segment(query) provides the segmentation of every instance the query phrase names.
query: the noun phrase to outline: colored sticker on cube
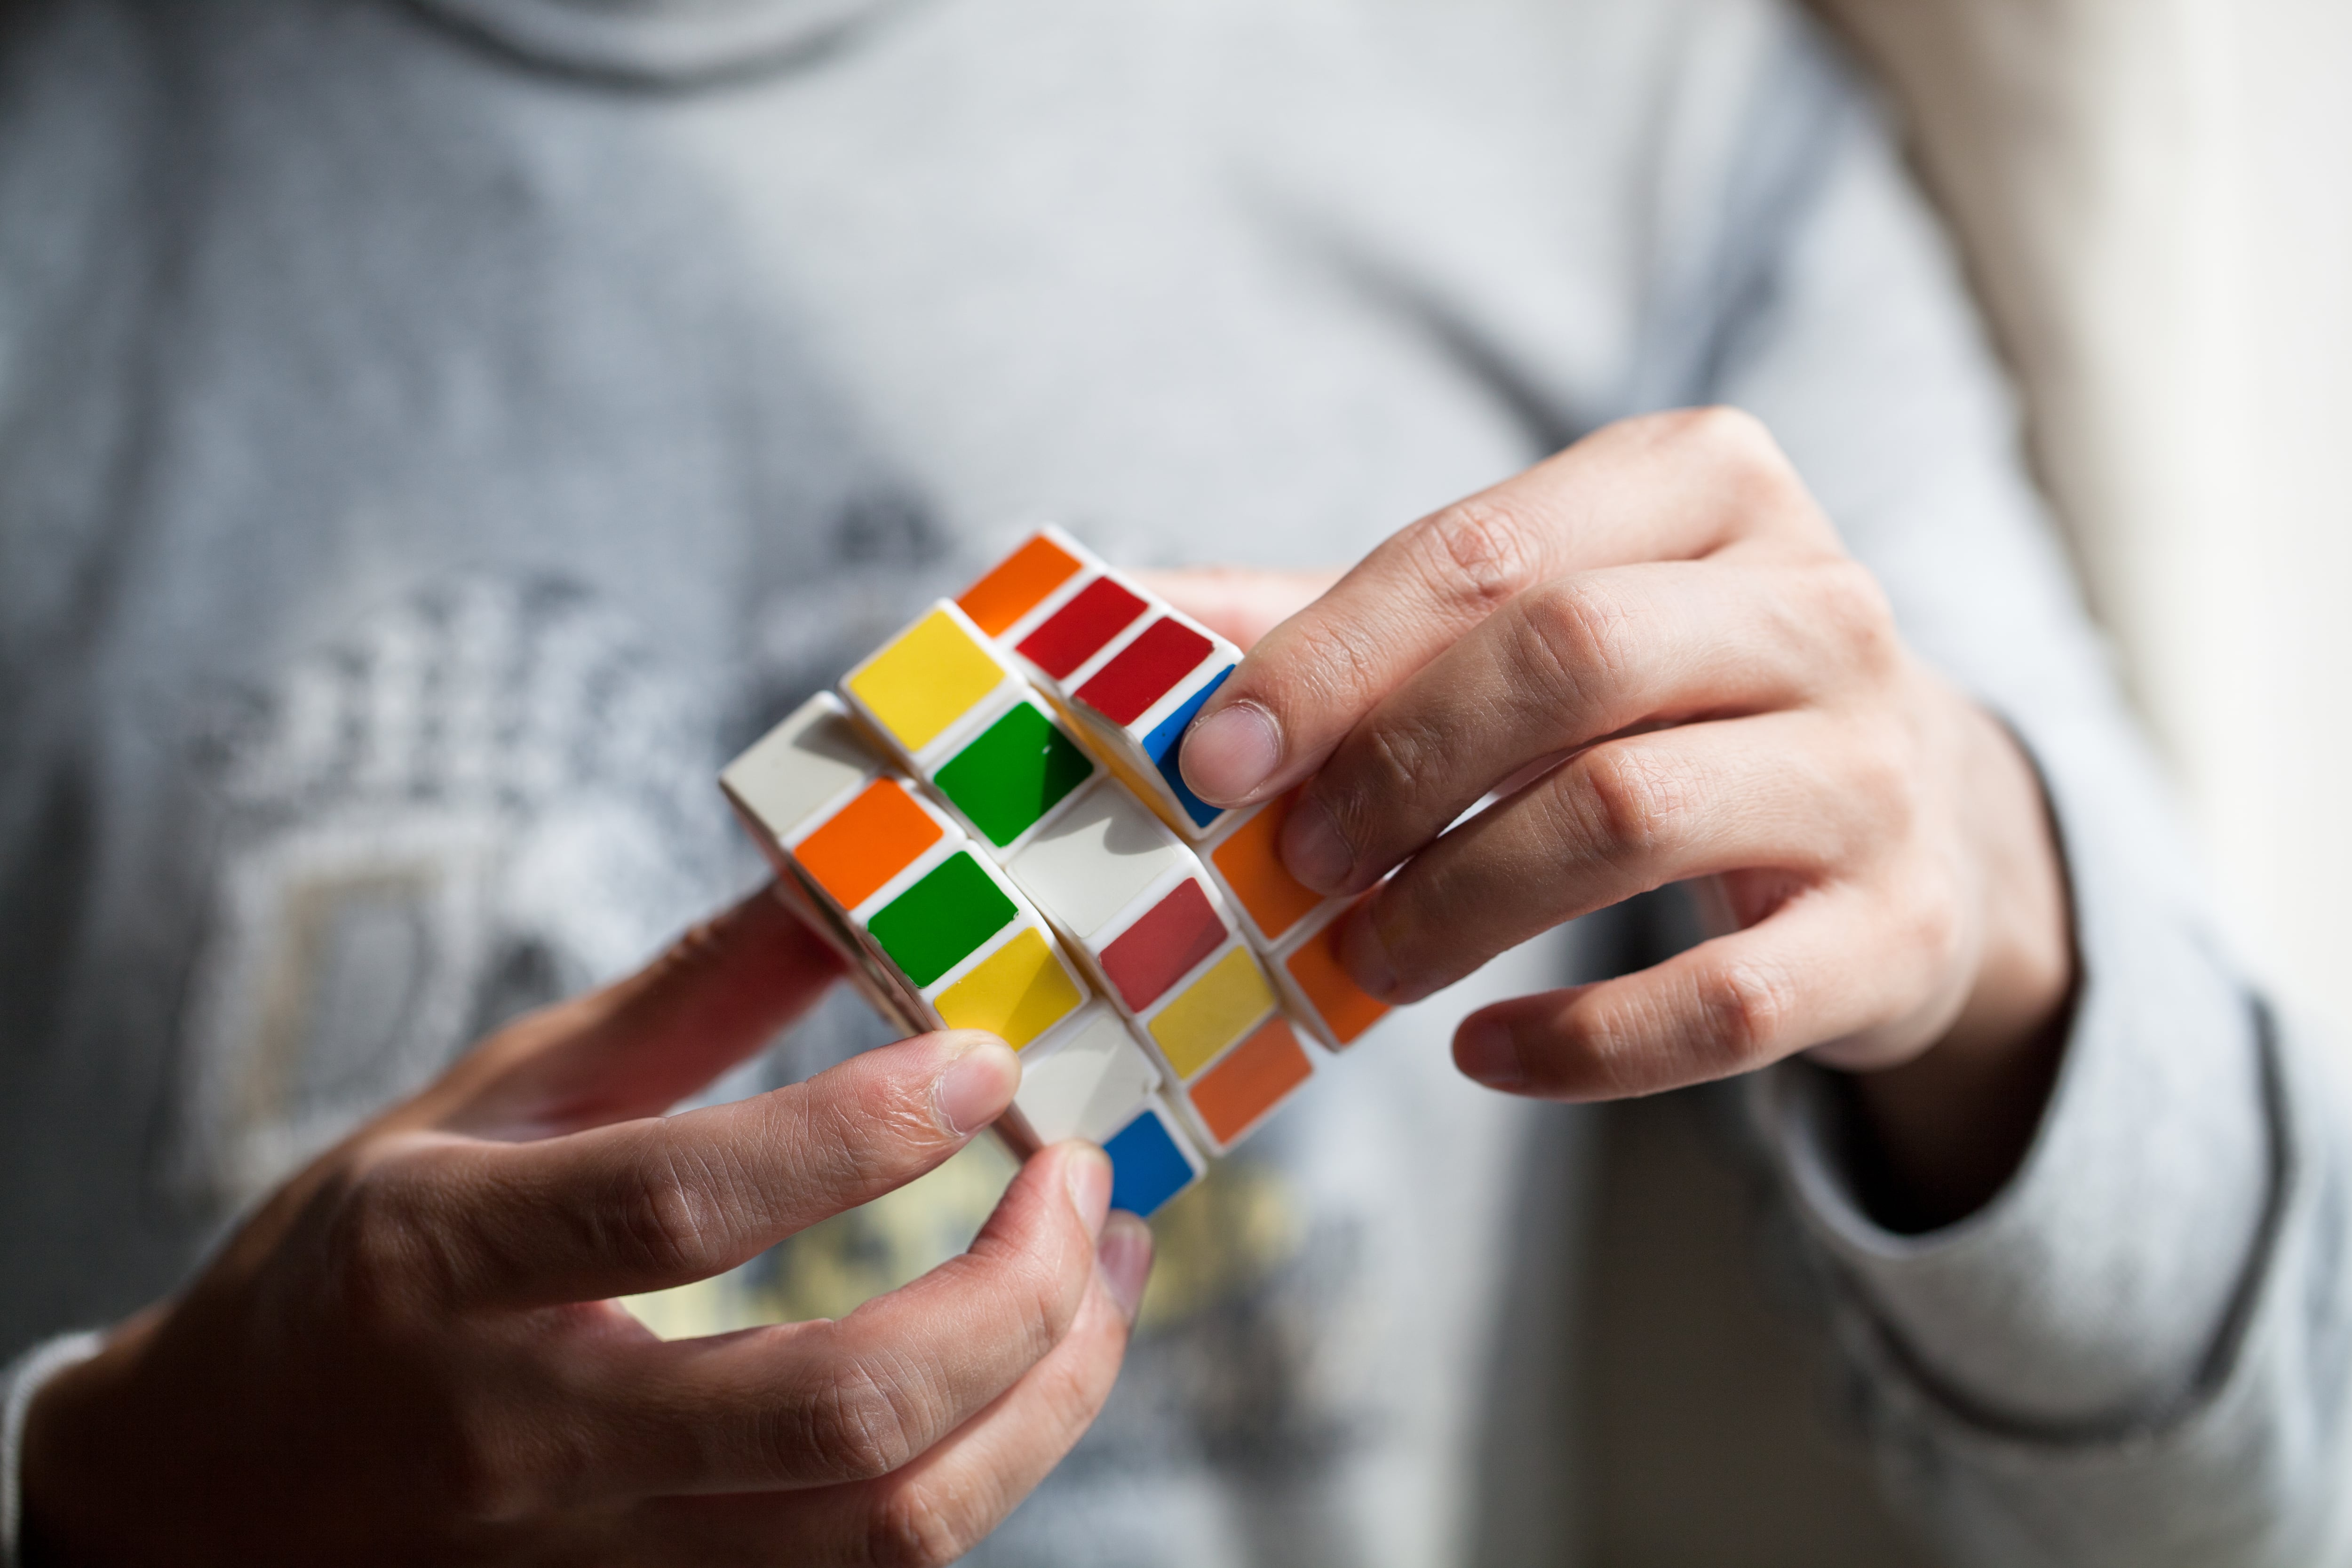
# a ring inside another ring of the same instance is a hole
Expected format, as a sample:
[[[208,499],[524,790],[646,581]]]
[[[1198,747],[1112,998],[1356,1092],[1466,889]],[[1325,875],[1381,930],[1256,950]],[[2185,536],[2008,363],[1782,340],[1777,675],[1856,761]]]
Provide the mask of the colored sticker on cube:
[[[1017,1049],[1037,1038],[1084,1005],[1087,997],[1045,935],[1034,927],[1023,931],[934,998],[933,1005],[947,1027],[981,1029],[997,1036]]]
[[[1179,1080],[1192,1079],[1276,1008],[1276,999],[1263,971],[1247,948],[1237,942],[1147,1020],[1147,1028]]]
[[[1100,967],[1129,1009],[1139,1013],[1151,1006],[1179,980],[1215,952],[1230,934],[1198,879],[1188,878],[1181,881],[1117,938],[1099,949]]]
[[[928,988],[1015,919],[1019,909],[967,850],[959,850],[933,868],[866,921],[867,931],[887,955],[919,989]]]
[[[1154,727],[1142,742],[1142,751],[1157,770],[1185,816],[1198,828],[1206,828],[1223,815],[1225,809],[1205,802],[1193,792],[1181,773],[1181,742],[1182,736],[1207,700],[1233,673],[1234,666],[1228,665]]]
[[[1097,773],[1095,762],[1033,700],[1014,704],[940,768],[933,779],[940,792],[987,840],[1001,849],[1008,848]]]
[[[731,762],[720,774],[720,785],[730,800],[778,844],[791,841],[811,817],[872,778],[883,764],[837,698],[819,692]]]
[[[1102,1142],[1132,1120],[1160,1082],[1160,1074],[1118,1015],[1097,1004],[1076,1019],[1059,1037],[1046,1039],[1023,1050],[1023,1079],[1014,1101],[1040,1142],[1049,1143],[1074,1137]]]
[[[981,630],[993,638],[1007,631],[1084,568],[1085,562],[1049,533],[1041,532],[1033,536],[958,597],[957,604]]]
[[[1057,682],[1071,675],[1146,612],[1147,600],[1114,578],[1105,574],[1089,584],[1018,644],[1020,653]]]
[[[959,611],[942,602],[845,679],[844,688],[882,730],[910,755],[921,752],[1010,679],[1011,674]]]
[[[1336,946],[1346,910],[1341,910],[1278,952],[1280,963],[1309,1013],[1310,1026],[1334,1048],[1349,1045],[1390,1010],[1390,1005],[1362,991],[1348,974]]]
[[[804,870],[845,910],[860,906],[946,836],[941,825],[918,803],[898,780],[879,778],[794,847],[793,854]]]
[[[1286,1019],[1279,1016],[1267,1019],[1255,1032],[1188,1087],[1187,1095],[1192,1110],[1221,1151],[1234,1145],[1313,1074],[1313,1063]]]
[[[1200,1178],[1205,1166],[1165,1110],[1152,1102],[1134,1120],[1103,1144],[1114,1169],[1110,1205],[1147,1218]]]

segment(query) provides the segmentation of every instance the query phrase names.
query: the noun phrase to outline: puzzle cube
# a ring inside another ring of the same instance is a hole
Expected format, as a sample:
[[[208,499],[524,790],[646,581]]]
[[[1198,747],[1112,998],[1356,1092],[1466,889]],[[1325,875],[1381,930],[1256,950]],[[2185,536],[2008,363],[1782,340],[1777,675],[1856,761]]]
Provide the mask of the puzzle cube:
[[[1206,806],[1183,785],[1176,763],[1183,731],[1238,661],[1238,651],[1108,568],[1059,530],[1038,531],[954,602],[940,601],[845,677],[841,696],[814,697],[727,767],[720,783],[779,873],[779,889],[845,956],[862,991],[903,1028],[984,1028],[1022,1051],[1024,1080],[1000,1131],[1021,1150],[1070,1136],[1099,1141],[1113,1160],[1115,1205],[1146,1215],[1202,1177],[1207,1152],[1228,1152],[1316,1073],[1317,1056],[1298,1029],[1335,1050],[1353,1041],[1387,1009],[1348,981],[1333,943],[1347,901],[1320,899],[1287,875],[1275,847],[1293,795],[1237,814]]]
[[[1238,648],[1107,566],[1059,530],[1041,530],[958,600],[971,620],[1013,653],[1101,753],[1114,773],[1189,839],[1209,831],[1225,816],[1190,791],[1178,766],[1179,744],[1192,720],[1240,661]]]

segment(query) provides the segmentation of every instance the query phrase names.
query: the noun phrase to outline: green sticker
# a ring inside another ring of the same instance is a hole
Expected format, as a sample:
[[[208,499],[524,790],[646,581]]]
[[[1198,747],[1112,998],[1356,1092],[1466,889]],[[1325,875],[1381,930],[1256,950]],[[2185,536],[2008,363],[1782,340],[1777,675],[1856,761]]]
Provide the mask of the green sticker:
[[[1014,919],[1015,905],[967,852],[959,852],[938,866],[872,917],[866,929],[918,989],[928,987]]]
[[[1017,705],[938,771],[935,783],[988,839],[1001,848],[1010,845],[1092,774],[1092,763],[1086,754],[1038,709],[1025,702]]]

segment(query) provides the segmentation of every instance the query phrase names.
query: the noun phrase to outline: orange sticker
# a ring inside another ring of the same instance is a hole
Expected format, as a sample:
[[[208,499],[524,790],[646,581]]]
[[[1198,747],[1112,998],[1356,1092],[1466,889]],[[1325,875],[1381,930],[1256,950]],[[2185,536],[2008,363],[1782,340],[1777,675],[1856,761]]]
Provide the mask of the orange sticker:
[[[1286,961],[1286,968],[1339,1045],[1350,1044],[1391,1008],[1360,989],[1348,974],[1336,950],[1339,932],[1346,916],[1342,915],[1319,931]]]
[[[1267,1021],[1189,1088],[1192,1106],[1219,1143],[1228,1145],[1312,1074],[1311,1063],[1286,1020],[1277,1016]]]
[[[1043,533],[1034,536],[967,590],[956,603],[984,633],[993,637],[1009,628],[1079,569],[1081,563]]]
[[[1273,942],[1321,901],[1321,897],[1297,880],[1281,863],[1278,851],[1279,834],[1299,793],[1296,789],[1270,802],[1213,850],[1211,858],[1227,888],[1243,905],[1266,942]]]
[[[876,781],[792,851],[802,866],[845,910],[858,906],[942,837],[942,828],[892,779]]]

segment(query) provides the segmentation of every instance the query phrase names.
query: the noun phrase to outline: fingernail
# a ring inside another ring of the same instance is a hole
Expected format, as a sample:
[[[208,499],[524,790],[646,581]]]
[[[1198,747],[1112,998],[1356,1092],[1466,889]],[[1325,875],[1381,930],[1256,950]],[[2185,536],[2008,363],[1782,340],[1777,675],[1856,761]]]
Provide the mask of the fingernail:
[[[1474,1017],[1465,1022],[1457,1033],[1454,1055],[1458,1068],[1466,1076],[1486,1086],[1501,1090],[1517,1089],[1527,1081],[1516,1037],[1508,1027],[1499,1020]]]
[[[1299,801],[1284,825],[1280,847],[1282,858],[1293,875],[1312,890],[1328,895],[1337,892],[1345,883],[1353,867],[1354,855],[1340,834],[1328,811],[1322,804],[1309,796]]]
[[[1097,1250],[1098,1265],[1114,1299],[1129,1324],[1135,1320],[1153,1261],[1154,1241],[1148,1224],[1131,1214],[1122,1211],[1110,1215],[1099,1240]]]
[[[993,1121],[1010,1103],[1020,1081],[1021,1068],[1017,1056],[1001,1039],[977,1034],[952,1037],[963,1042],[961,1052],[934,1082],[933,1112],[940,1126],[952,1136],[963,1137]]]
[[[1072,1204],[1091,1237],[1101,1237],[1108,1210],[1112,1181],[1112,1167],[1107,1155],[1093,1146],[1081,1146],[1071,1149],[1066,1166],[1066,1181]]]
[[[1281,762],[1279,731],[1271,716],[1254,703],[1240,700],[1210,715],[1193,728],[1184,741],[1180,763],[1186,783],[1206,801],[1228,805],[1244,800],[1271,776]]]
[[[1392,1001],[1396,984],[1395,973],[1384,942],[1374,922],[1371,908],[1367,905],[1349,913],[1339,934],[1339,952],[1344,967],[1360,988],[1376,998]]]

